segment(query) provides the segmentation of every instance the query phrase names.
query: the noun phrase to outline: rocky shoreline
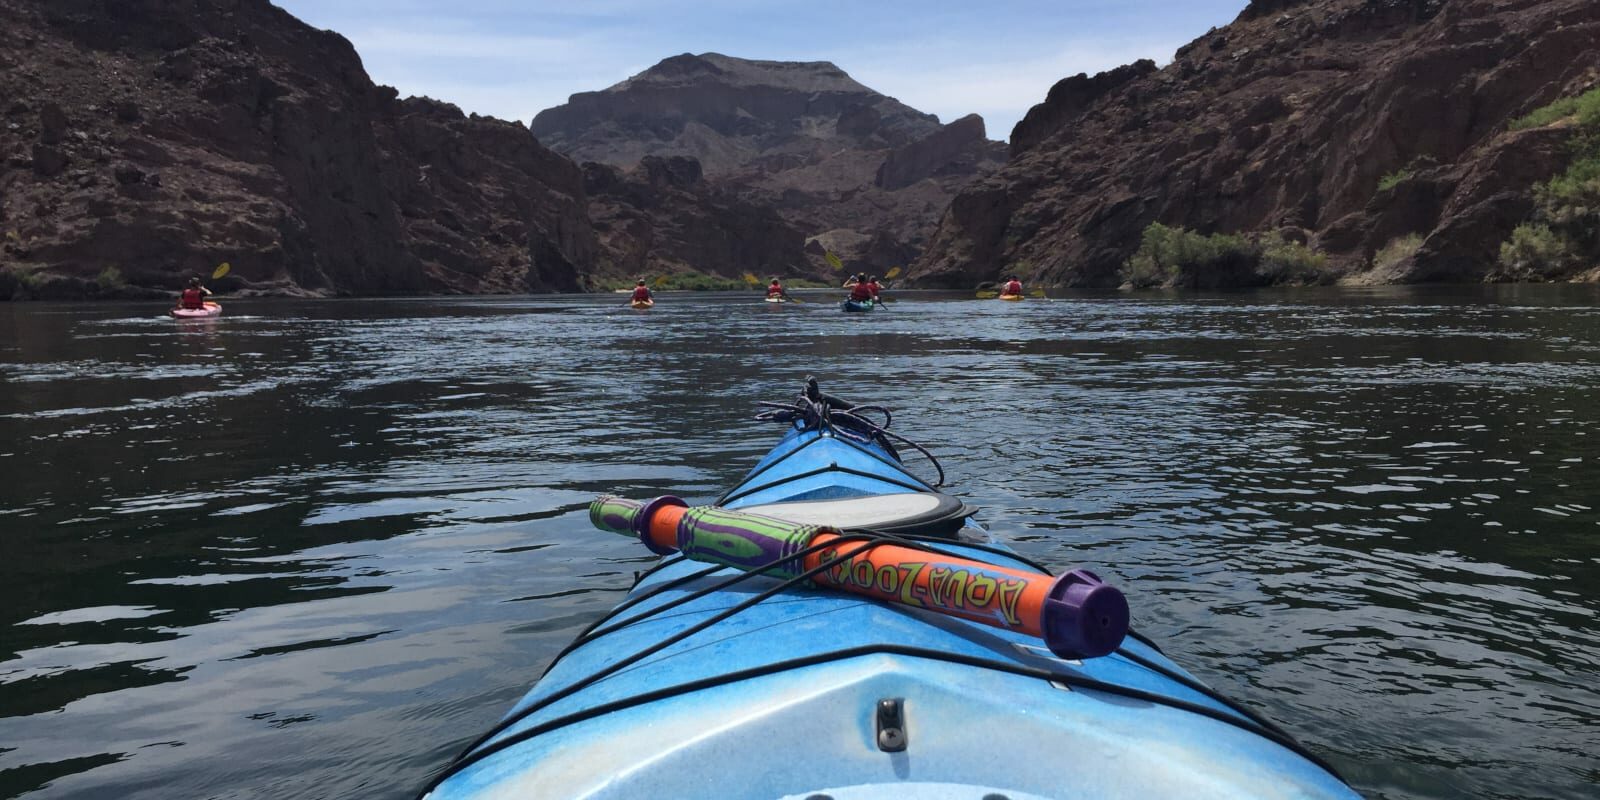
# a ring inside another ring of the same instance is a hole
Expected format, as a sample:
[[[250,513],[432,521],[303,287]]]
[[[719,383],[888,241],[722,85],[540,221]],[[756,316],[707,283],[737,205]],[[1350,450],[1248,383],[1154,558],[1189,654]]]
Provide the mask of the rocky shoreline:
[[[1186,44],[1164,68],[1147,61],[1101,74],[1065,79],[1016,127],[1009,164],[956,196],[912,276],[924,285],[957,287],[1016,271],[1040,285],[1107,287],[1140,282],[1128,269],[1156,225],[1188,232],[1237,255],[1206,265],[1203,251],[1190,268],[1157,275],[1167,285],[1242,286],[1289,282],[1362,284],[1528,280],[1595,280],[1600,253],[1535,270],[1506,269],[1499,250],[1535,212],[1536,194],[1574,162],[1576,140],[1591,135],[1570,115],[1528,127],[1515,124],[1542,107],[1600,87],[1600,3],[1584,0],[1254,0],[1235,22]],[[1248,262],[1282,242],[1305,251],[1283,259],[1297,269],[1255,269]],[[1589,198],[1590,214],[1600,213],[1600,199]],[[1238,247],[1211,237],[1239,238]]]
[[[829,62],[762,62],[711,54],[674,56],[623,82],[539,114],[530,129],[373,84],[345,38],[306,25],[265,0],[0,0],[0,299],[157,298],[228,260],[234,270],[212,288],[234,294],[306,297],[594,291],[635,275],[678,275],[687,283],[772,275],[836,282],[824,254],[837,253],[851,272],[907,267],[902,282],[929,288],[970,288],[1016,272],[1032,286],[1084,287],[1600,280],[1600,195],[1588,175],[1600,162],[1600,8],[1593,0],[1254,0],[1233,23],[1196,38],[1163,67],[1149,61],[1062,80],[1013,130],[1009,146],[990,140],[976,115],[945,123],[862,86]]]

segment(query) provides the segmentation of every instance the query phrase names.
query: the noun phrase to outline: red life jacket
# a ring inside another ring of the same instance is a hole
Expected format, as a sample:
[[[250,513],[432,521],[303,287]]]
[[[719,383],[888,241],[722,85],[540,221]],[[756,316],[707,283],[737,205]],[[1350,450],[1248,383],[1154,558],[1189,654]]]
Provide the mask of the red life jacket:
[[[201,290],[196,288],[187,288],[182,291],[180,302],[181,307],[187,309],[201,309],[204,307],[203,294]]]
[[[864,282],[857,284],[852,288],[850,298],[851,300],[859,302],[872,299],[876,293],[872,284]]]
[[[1023,288],[1020,282],[1021,281],[1013,280],[1006,284],[1002,293],[1008,295],[1018,295],[1022,294]]]
[[[632,301],[643,301],[652,299],[650,291],[646,286],[638,286],[633,290],[632,297]]]
[[[783,294],[783,289],[779,283],[770,284],[767,289],[767,297],[780,296]]]
[[[877,298],[882,288],[881,284],[875,281],[870,281],[868,285],[874,298]]]

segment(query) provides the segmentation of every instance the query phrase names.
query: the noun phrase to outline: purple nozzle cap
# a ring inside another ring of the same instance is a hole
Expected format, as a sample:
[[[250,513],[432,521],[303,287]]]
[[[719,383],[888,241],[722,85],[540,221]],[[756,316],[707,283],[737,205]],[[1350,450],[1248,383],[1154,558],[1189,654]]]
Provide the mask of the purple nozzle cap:
[[[677,550],[658,548],[649,535],[649,524],[656,511],[665,506],[688,507],[687,503],[679,497],[671,495],[663,495],[645,503],[643,507],[634,515],[632,522],[634,534],[647,548],[658,555],[666,556],[674,554]]]
[[[1041,626],[1047,646],[1058,657],[1074,659],[1098,657],[1111,653],[1122,643],[1129,626],[1129,607],[1123,594],[1088,570],[1077,569],[1059,576],[1051,586],[1042,613]]]

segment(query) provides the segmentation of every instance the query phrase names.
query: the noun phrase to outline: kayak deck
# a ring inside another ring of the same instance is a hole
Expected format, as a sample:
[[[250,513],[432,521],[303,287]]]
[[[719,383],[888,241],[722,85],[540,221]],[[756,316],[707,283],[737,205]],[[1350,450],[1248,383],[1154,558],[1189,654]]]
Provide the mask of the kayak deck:
[[[778,581],[760,577],[695,597],[738,573],[672,557],[646,576],[629,595],[638,602],[601,624],[613,629],[570,651],[512,711],[524,716],[488,742],[512,745],[458,772],[434,797],[800,797],[852,788],[903,797],[981,796],[978,787],[1016,797],[1351,797],[1338,780],[1280,743],[1254,721],[1211,694],[1148,643],[1131,638],[1112,656],[1079,660],[1058,659],[1034,639],[923,611],[893,607],[825,590],[795,588],[758,601]],[[906,750],[885,753],[877,743],[875,706],[889,697],[903,700]],[[644,649],[726,614],[743,604],[749,606],[572,694],[571,687]],[[1027,563],[970,545],[944,544],[941,549],[1027,570]]]
[[[643,575],[624,601],[574,642],[496,728],[473,744],[431,788],[431,798],[833,797],[979,798],[992,793],[1011,798],[1356,798],[1334,773],[1275,726],[1211,691],[1135,633],[1107,656],[1059,658],[1038,638],[919,608],[891,605],[815,586],[805,576],[784,580],[671,556]],[[768,410],[767,417],[788,423],[784,437],[716,506],[802,522],[804,515],[849,519],[889,514],[889,525],[831,524],[856,536],[839,551],[884,540],[1033,573],[1046,571],[1000,545],[969,518],[973,511],[907,470],[883,427],[865,422],[867,411],[819,394],[812,384],[810,416]],[[977,573],[928,571],[928,590],[990,609],[980,595],[994,590]],[[864,577],[891,595],[912,580],[887,567]]]

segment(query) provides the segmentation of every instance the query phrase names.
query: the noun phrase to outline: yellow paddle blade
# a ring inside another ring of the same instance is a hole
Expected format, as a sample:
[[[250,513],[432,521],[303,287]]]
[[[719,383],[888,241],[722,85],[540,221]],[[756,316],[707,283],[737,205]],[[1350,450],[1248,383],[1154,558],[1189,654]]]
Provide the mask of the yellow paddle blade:
[[[887,280],[896,278],[901,272],[901,267],[897,266],[892,268],[886,273],[885,278]]]
[[[745,272],[741,277],[746,284],[753,287],[758,285],[760,282],[758,278],[753,274],[749,272]]]
[[[667,285],[670,280],[670,275],[662,275],[655,279],[653,283],[656,288],[661,288]]]
[[[825,260],[835,272],[843,268],[842,261],[834,254],[830,251],[825,251]]]
[[[1035,289],[1028,292],[1028,296],[1036,298],[1042,298],[1046,296],[1044,289]]]
[[[223,262],[212,272],[212,276],[213,280],[223,278],[231,269],[231,264],[228,262]]]
[[[996,299],[999,295],[999,291],[980,291],[975,294],[978,299]]]
[[[21,238],[17,231],[11,230],[6,233],[7,238],[16,241],[21,241]]]

